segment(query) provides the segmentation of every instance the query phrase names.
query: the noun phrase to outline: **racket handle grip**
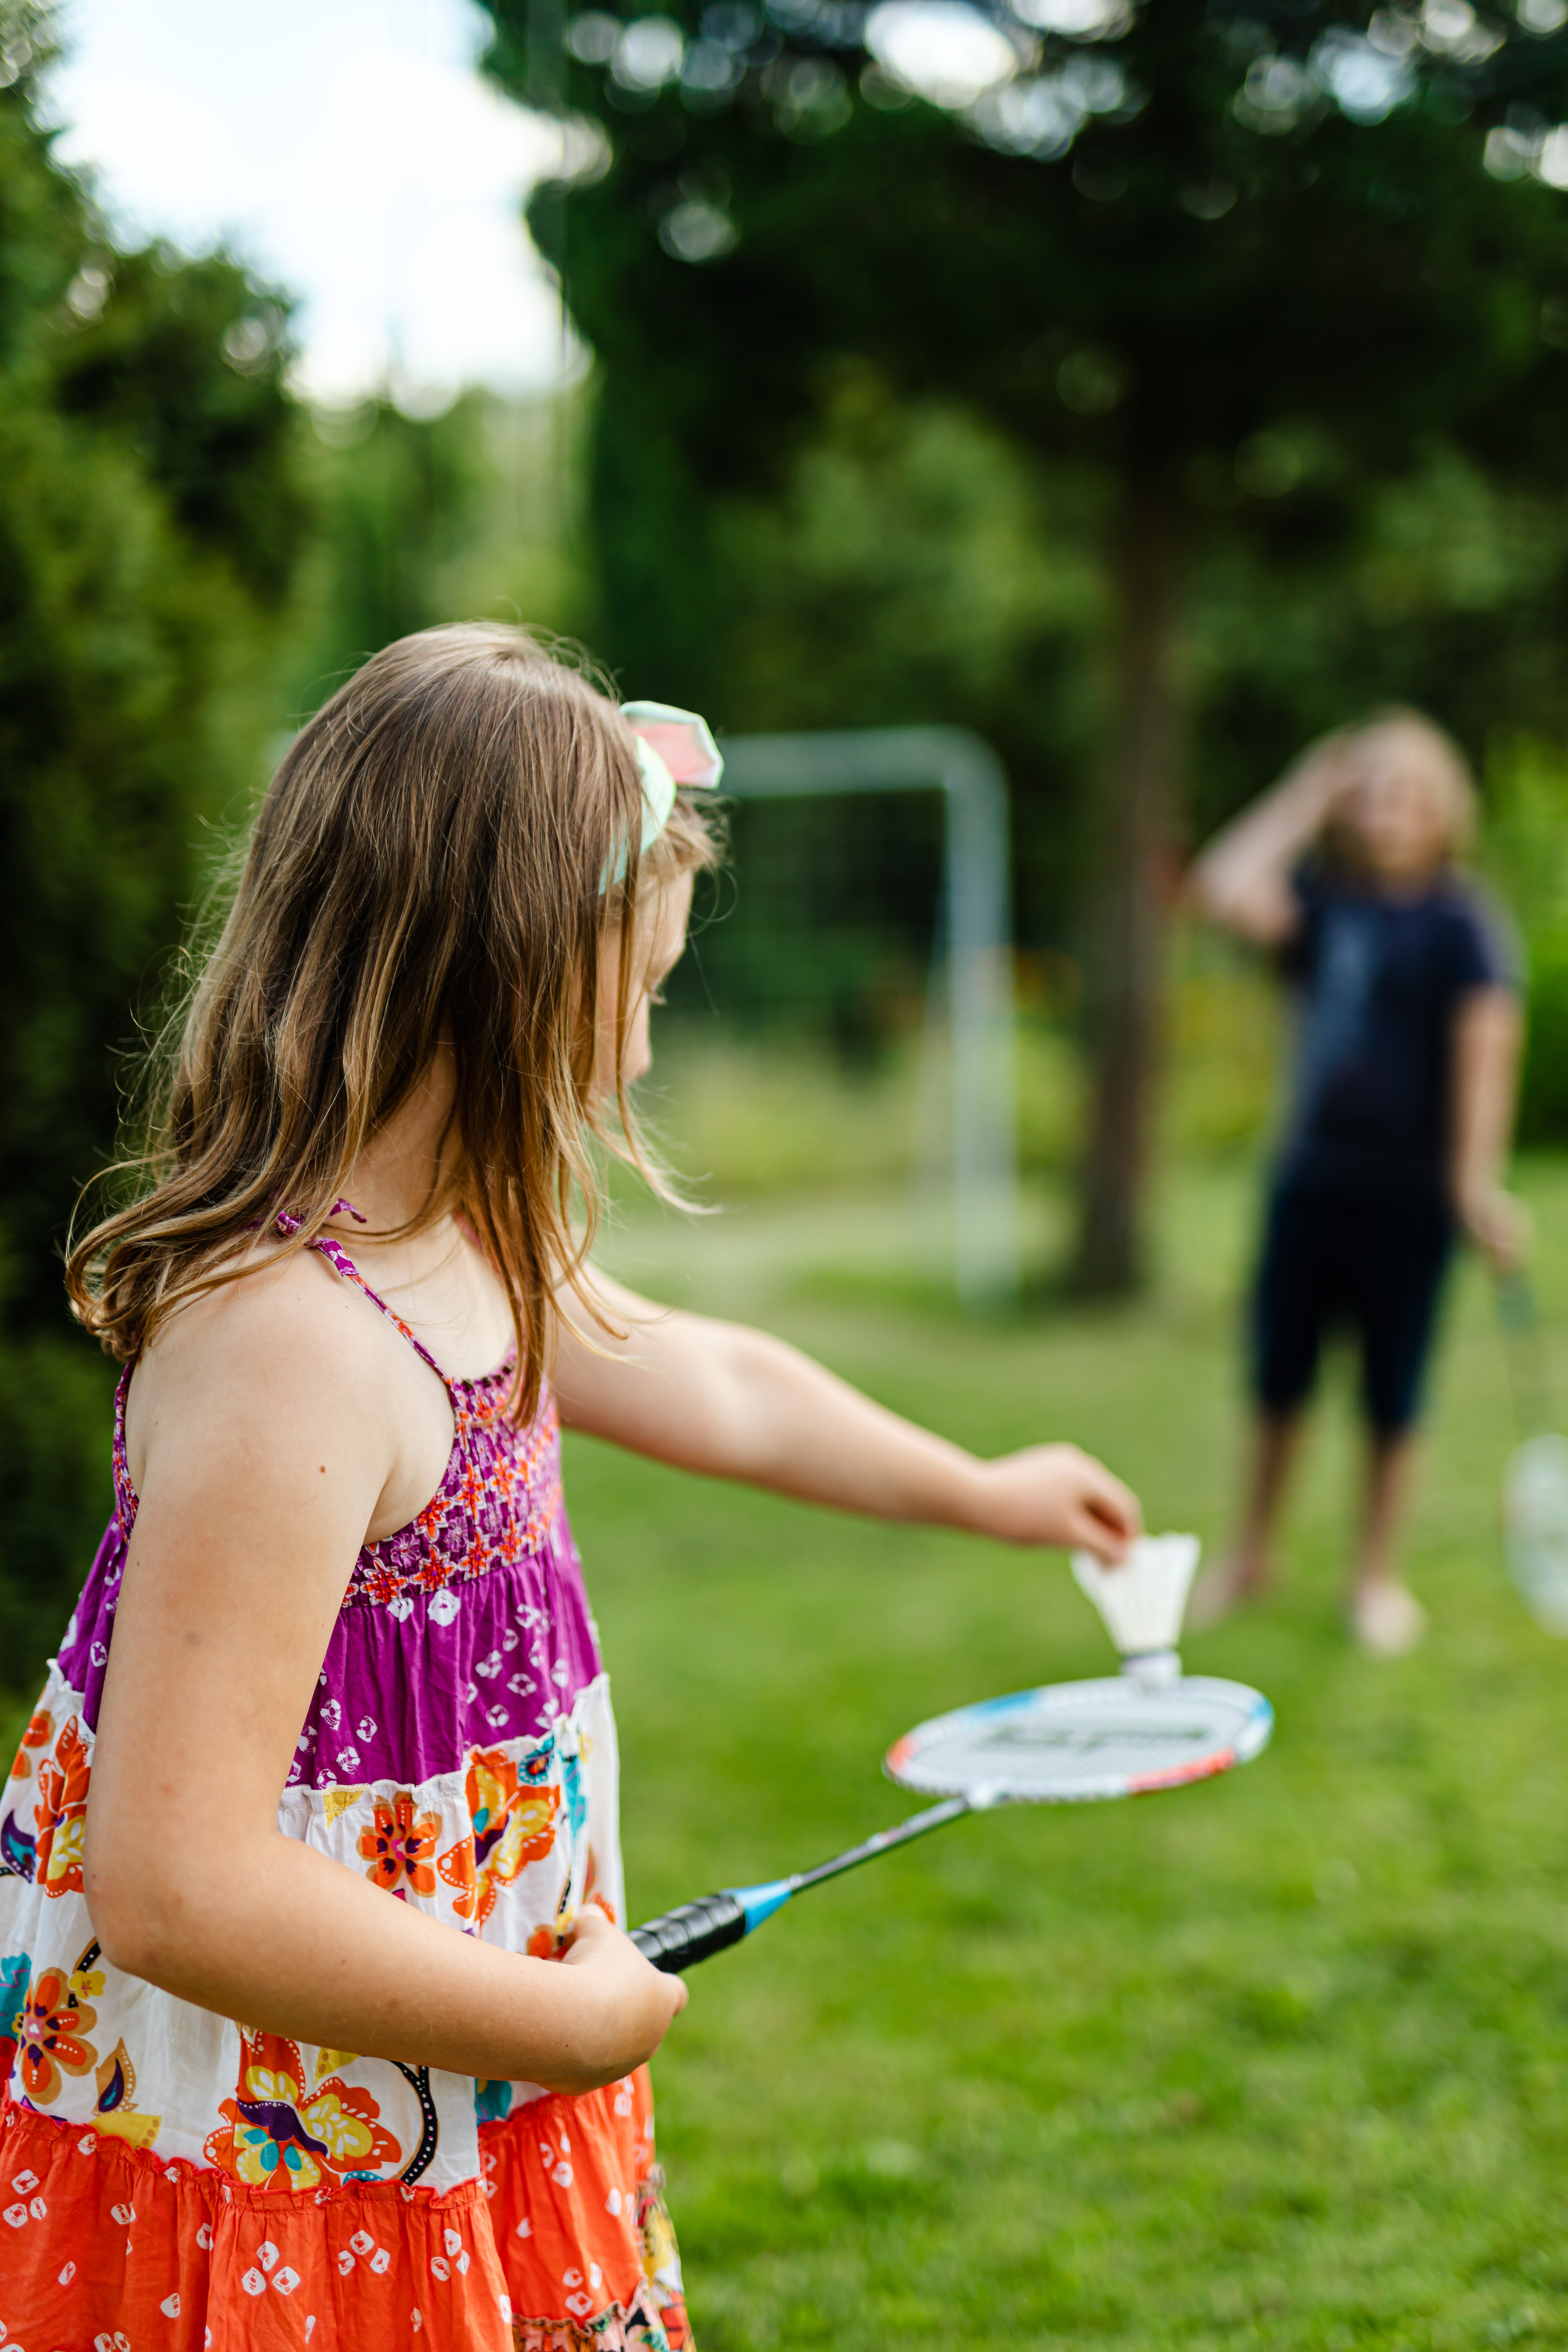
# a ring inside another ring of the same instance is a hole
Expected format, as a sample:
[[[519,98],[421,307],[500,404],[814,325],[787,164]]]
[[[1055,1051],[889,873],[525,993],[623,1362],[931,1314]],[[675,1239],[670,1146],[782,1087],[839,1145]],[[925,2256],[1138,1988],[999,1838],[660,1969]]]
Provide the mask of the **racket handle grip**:
[[[679,1973],[741,1940],[748,1931],[747,1909],[732,1892],[719,1892],[679,1906],[631,1931],[631,1940],[656,1969],[666,1973]]]

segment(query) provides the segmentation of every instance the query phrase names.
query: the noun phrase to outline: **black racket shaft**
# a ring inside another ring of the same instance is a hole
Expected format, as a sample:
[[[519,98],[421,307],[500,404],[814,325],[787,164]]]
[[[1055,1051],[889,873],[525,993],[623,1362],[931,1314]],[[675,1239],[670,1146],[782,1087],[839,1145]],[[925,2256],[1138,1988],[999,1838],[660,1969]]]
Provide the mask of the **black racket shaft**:
[[[969,1797],[952,1797],[808,1870],[757,1886],[721,1890],[680,1906],[631,1930],[631,1939],[658,1969],[677,1974],[742,1940],[792,1897],[955,1821],[973,1810]]]

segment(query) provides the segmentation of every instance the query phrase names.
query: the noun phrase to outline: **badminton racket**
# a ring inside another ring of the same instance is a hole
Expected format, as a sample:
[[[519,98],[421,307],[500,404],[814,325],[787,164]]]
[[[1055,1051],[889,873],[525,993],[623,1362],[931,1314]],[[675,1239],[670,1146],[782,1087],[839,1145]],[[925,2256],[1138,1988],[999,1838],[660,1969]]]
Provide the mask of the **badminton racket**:
[[[1058,1804],[1105,1801],[1177,1788],[1226,1771],[1256,1757],[1269,1739],[1273,1718],[1268,1699],[1246,1685],[1213,1677],[1182,1677],[1169,1648],[1131,1658],[1121,1675],[1045,1686],[972,1705],[916,1727],[889,1749],[883,1767],[895,1784],[942,1801],[814,1867],[763,1885],[723,1889],[679,1906],[632,1930],[632,1939],[657,1969],[677,1974],[741,1940],[798,1895],[974,1812],[1011,1804]]]

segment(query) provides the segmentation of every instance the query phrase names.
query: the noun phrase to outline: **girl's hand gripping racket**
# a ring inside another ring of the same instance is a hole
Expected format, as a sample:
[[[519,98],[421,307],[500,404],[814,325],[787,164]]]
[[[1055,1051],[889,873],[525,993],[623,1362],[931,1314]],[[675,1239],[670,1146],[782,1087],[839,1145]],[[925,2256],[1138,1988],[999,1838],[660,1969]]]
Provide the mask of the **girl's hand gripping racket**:
[[[1124,1565],[1105,1570],[1087,1554],[1074,1555],[1074,1573],[1100,1611],[1124,1659],[1121,1675],[1047,1686],[969,1706],[918,1727],[889,1749],[883,1769],[896,1784],[943,1801],[814,1868],[752,1887],[730,1888],[686,1904],[631,1931],[634,1941],[656,1968],[677,1973],[742,1939],[795,1895],[971,1813],[1005,1804],[1094,1801],[1176,1788],[1251,1760],[1268,1742],[1274,1720],[1268,1700],[1246,1685],[1210,1677],[1183,1677],[1175,1645],[1198,1554],[1196,1538],[1142,1538]]]

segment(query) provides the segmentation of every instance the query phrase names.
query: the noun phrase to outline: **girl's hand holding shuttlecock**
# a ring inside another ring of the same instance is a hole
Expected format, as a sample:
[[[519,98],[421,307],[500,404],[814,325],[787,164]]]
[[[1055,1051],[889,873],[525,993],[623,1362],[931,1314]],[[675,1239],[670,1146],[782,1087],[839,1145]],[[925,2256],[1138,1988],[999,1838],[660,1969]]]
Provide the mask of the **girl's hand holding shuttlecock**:
[[[1098,1461],[1073,1444],[1039,1444],[977,1465],[984,1515],[975,1522],[980,1531],[1010,1543],[1087,1550],[1107,1564],[1121,1562],[1143,1527],[1137,1496]]]
[[[1143,1525],[1138,1499],[1121,1481],[1074,1444],[1043,1444],[988,1461],[885,1408],[771,1334],[701,1318],[646,1300],[595,1269],[595,1291],[621,1326],[585,1339],[567,1324],[560,1333],[553,1369],[554,1391],[564,1424],[700,1474],[739,1479],[813,1502],[890,1521],[952,1527],[1018,1545],[1085,1549],[1109,1565],[1121,1561]]]

